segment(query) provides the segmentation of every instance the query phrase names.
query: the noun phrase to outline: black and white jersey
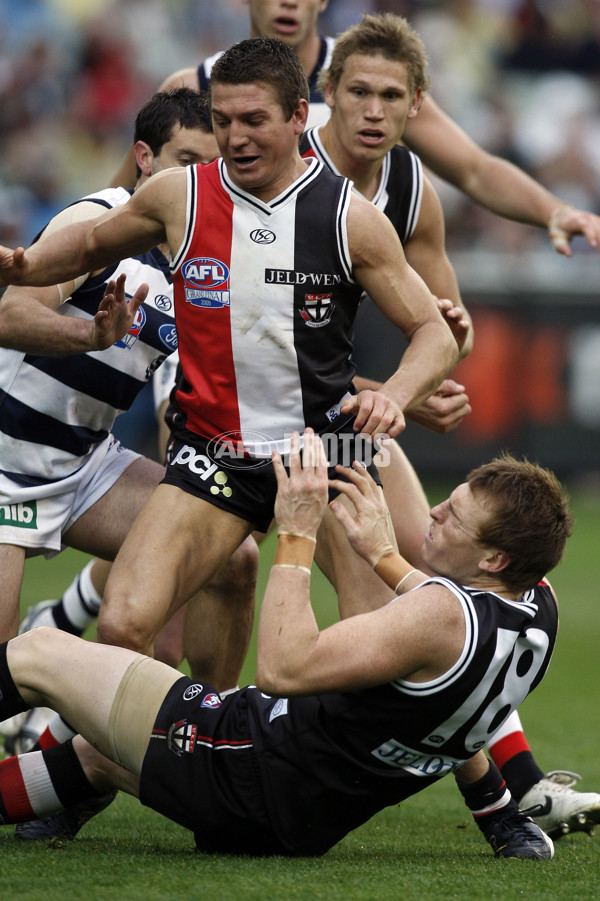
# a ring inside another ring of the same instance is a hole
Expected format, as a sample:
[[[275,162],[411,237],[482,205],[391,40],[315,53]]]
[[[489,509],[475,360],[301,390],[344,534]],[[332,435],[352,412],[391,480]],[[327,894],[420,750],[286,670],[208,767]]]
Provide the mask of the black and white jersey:
[[[133,326],[125,337],[106,350],[58,357],[36,355],[0,348],[0,472],[20,485],[37,485],[61,479],[77,471],[92,452],[109,434],[117,414],[128,409],[139,392],[162,362],[178,346],[174,318],[172,284],[167,261],[158,248],[107,267],[99,275],[91,275],[59,308],[61,315],[92,320],[109,281],[125,272],[127,297],[131,296],[143,281],[150,285],[147,299],[140,307]],[[125,203],[132,195],[122,187],[98,192],[82,199],[110,208]]]
[[[371,202],[389,218],[397,232],[402,244],[406,243],[412,235],[419,218],[423,192],[423,174],[421,161],[413,152],[402,146],[396,145],[383,158],[380,181],[377,191]],[[304,157],[314,156],[323,162],[335,174],[341,174],[327,153],[321,140],[318,127],[312,127],[301,136],[300,151]]]
[[[321,70],[329,67],[335,39],[328,36],[320,36],[320,48],[318,60],[313,70],[308,77],[308,82],[310,94],[309,103],[309,113],[306,127],[323,124],[329,117],[330,113],[329,109],[317,87],[317,82]],[[199,90],[204,92],[208,90],[210,82],[210,74],[215,63],[225,51],[219,51],[199,64],[197,70]]]
[[[246,691],[250,727],[269,813],[278,833],[296,853],[311,853],[319,842],[320,853],[385,806],[398,802],[452,771],[479,750],[540,681],[549,663],[557,632],[557,610],[552,591],[546,580],[515,602],[493,593],[462,587],[447,579],[436,578],[429,580],[443,585],[459,599],[465,619],[465,640],[460,658],[446,673],[430,682],[420,683],[399,680],[367,690],[284,699],[267,698],[255,689]]]

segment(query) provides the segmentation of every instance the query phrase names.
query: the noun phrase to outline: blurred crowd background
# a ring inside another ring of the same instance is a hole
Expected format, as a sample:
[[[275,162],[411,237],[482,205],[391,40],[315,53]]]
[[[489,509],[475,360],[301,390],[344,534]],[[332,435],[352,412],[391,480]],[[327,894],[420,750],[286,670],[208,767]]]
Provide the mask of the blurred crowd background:
[[[239,0],[0,0],[0,244],[28,243],[58,209],[77,198],[110,183],[129,144],[136,111],[168,74],[248,35],[248,8]],[[479,353],[472,355],[469,389],[481,402],[456,440],[454,458],[461,467],[467,446],[512,441],[528,447],[555,441],[559,426],[569,426],[558,442],[564,450],[547,460],[560,468],[589,468],[600,456],[600,320],[595,312],[600,259],[577,237],[574,260],[561,259],[551,248],[544,231],[504,221],[471,204],[458,192],[434,178],[446,215],[448,249],[466,300],[472,305],[479,329]],[[484,147],[517,163],[563,199],[600,214],[600,0],[331,0],[321,22],[322,33],[337,34],[366,12],[389,11],[406,16],[422,35],[429,55],[433,97]],[[536,349],[530,338],[539,338],[541,318],[550,330],[547,345]],[[534,399],[523,406],[525,376],[538,383]],[[517,330],[523,339],[515,350],[515,316],[526,316]],[[499,367],[491,370],[493,353],[503,346]],[[482,378],[481,354],[485,354],[487,377]],[[548,376],[539,389],[539,369]],[[383,340],[373,327],[374,345]],[[439,462],[434,449],[431,467]],[[581,453],[568,451],[576,443]],[[549,308],[556,312],[548,323]]]
[[[171,71],[198,61],[248,34],[248,7],[236,0],[4,0],[0,0],[0,234],[1,242],[29,241],[56,210],[77,196],[108,184],[129,144],[135,111]],[[584,208],[600,211],[600,0],[411,0],[331,0],[322,20],[322,32],[335,34],[358,20],[364,11],[392,11],[406,16],[423,36],[429,55],[433,96],[481,145],[519,164],[562,197]],[[541,231],[518,228],[481,213],[456,192],[438,183],[446,212],[449,250],[481,248],[523,254],[546,241]]]

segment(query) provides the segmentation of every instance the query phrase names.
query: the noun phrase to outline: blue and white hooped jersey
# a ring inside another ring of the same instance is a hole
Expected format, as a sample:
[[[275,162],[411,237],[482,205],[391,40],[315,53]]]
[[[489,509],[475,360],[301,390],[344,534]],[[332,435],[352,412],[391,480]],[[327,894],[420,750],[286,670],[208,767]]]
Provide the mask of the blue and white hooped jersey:
[[[0,348],[0,472],[21,485],[42,484],[69,476],[80,468],[94,449],[110,433],[117,415],[130,407],[138,393],[167,356],[177,348],[177,334],[175,328],[172,284],[167,261],[157,248],[108,267],[98,275],[89,277],[58,310],[63,315],[91,320],[96,312],[108,281],[126,273],[126,294],[130,298],[142,282],[148,282],[150,290],[129,333],[107,350],[61,357],[41,356]],[[122,187],[91,194],[77,202],[92,201],[109,208],[125,203],[131,195]]]

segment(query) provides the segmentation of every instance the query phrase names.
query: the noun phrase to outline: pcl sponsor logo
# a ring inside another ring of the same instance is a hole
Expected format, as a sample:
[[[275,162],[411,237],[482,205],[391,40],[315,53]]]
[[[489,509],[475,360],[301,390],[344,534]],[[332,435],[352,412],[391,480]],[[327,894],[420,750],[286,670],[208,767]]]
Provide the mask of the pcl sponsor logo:
[[[180,449],[175,457],[170,463],[171,466],[180,465],[187,466],[194,474],[204,481],[206,480],[217,471],[218,467],[205,455],[198,453],[192,446],[184,445]]]
[[[266,229],[255,229],[250,233],[250,237],[253,242],[262,245],[267,245],[273,243],[276,239],[276,235],[272,232]]]
[[[186,301],[195,306],[206,308],[220,308],[230,305],[229,276],[229,269],[224,263],[214,258],[201,257],[187,261],[182,268],[182,275],[185,283],[184,290]]]
[[[331,299],[333,294],[329,293],[327,294],[305,294],[305,300],[304,307],[300,310],[300,314],[308,327],[317,328],[327,325],[331,320],[335,307]]]
[[[0,525],[10,525],[14,527],[28,529],[37,529],[37,501],[33,501],[22,503],[0,505]]]
[[[131,349],[135,345],[146,322],[147,317],[143,306],[140,306],[137,310],[133,324],[128,333],[119,341],[115,342],[114,346],[127,349]]]
[[[167,748],[177,756],[181,756],[185,753],[193,753],[194,751],[197,733],[197,727],[194,723],[189,725],[185,719],[172,724],[167,733]]]
[[[174,323],[165,323],[160,326],[158,331],[159,337],[163,344],[171,351],[177,350],[178,344],[178,338],[176,328]]]

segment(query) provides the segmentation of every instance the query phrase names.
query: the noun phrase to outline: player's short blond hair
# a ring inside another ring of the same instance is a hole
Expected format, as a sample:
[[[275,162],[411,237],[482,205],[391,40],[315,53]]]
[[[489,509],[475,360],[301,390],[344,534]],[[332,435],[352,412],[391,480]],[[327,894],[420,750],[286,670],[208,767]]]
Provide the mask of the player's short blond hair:
[[[427,59],[424,45],[420,37],[405,18],[389,13],[383,14],[366,14],[359,23],[347,29],[336,40],[329,68],[320,72],[318,83],[319,88],[323,94],[328,85],[334,92],[339,85],[346,61],[351,55],[360,54],[370,56],[380,55],[389,60],[402,63],[406,66],[411,94],[415,93],[420,87],[424,93],[428,89],[430,81],[426,73]]]

